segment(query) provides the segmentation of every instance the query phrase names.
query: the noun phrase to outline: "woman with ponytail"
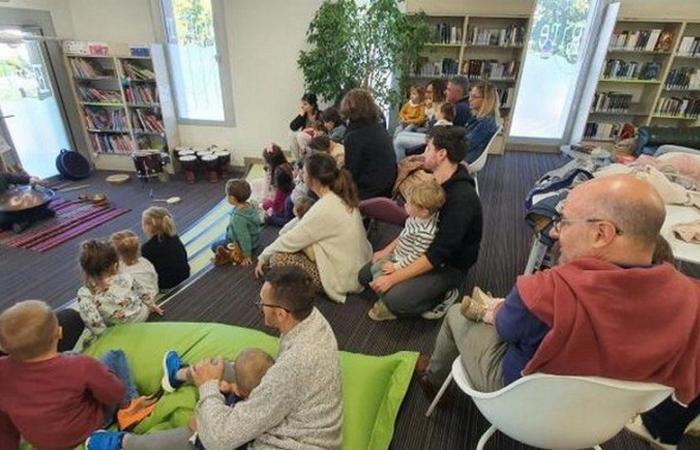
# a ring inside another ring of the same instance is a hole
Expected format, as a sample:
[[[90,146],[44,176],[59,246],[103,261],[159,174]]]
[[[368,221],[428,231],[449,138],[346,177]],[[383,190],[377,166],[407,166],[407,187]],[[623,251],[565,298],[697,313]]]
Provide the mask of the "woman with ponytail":
[[[255,276],[262,276],[264,266],[294,266],[299,267],[311,275],[317,288],[324,291],[332,301],[344,303],[348,293],[360,292],[362,288],[357,279],[358,270],[371,259],[372,249],[367,239],[358,206],[359,202],[357,190],[348,171],[338,168],[333,157],[324,153],[315,153],[307,157],[304,166],[304,180],[309,189],[315,193],[319,198],[309,210],[292,229],[280,236],[260,254]],[[310,260],[303,251],[306,247],[312,247],[315,261]]]

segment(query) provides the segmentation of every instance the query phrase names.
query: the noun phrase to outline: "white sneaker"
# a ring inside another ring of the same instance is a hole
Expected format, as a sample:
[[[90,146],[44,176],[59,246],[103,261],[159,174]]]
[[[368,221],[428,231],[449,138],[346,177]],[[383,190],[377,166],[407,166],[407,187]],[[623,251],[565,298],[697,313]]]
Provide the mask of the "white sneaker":
[[[458,300],[459,296],[459,289],[452,289],[445,293],[443,301],[441,302],[432,309],[421,314],[424,319],[431,320],[435,320],[440,319],[444,317],[450,307]]]
[[[653,448],[665,450],[677,450],[677,445],[665,444],[658,439],[652,436],[644,425],[641,416],[638,415],[624,426],[625,428],[634,435],[646,441],[651,444]]]

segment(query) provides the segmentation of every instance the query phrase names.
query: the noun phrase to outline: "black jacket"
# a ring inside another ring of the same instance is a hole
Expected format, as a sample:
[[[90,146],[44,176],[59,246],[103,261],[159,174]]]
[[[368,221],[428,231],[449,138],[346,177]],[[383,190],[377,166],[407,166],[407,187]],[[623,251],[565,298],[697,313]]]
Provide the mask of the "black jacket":
[[[426,252],[426,256],[435,268],[447,265],[465,272],[477,261],[482,237],[483,220],[481,203],[474,187],[474,182],[463,165],[460,164],[453,176],[442,184],[446,197],[446,201],[439,213],[438,230],[432,243]]]
[[[17,184],[28,184],[30,181],[30,177],[27,175],[14,173],[4,172],[0,174],[0,194],[2,194],[8,190],[10,185]]]
[[[345,167],[352,175],[358,189],[360,199],[362,200],[374,197],[390,197],[397,174],[397,164],[391,138],[381,123],[356,122],[350,122],[344,138],[345,154]]]
[[[158,275],[158,279],[159,289],[168,289],[176,286],[186,279],[190,276],[190,269],[186,249],[178,236],[168,236],[162,235],[153,237],[143,245],[141,250],[142,256],[148,260],[153,264]]]
[[[471,122],[473,120],[473,116],[469,107],[468,97],[464,97],[454,104],[455,110],[455,115],[453,121],[453,125],[465,127],[467,123]]]
[[[305,114],[303,115],[298,115],[291,121],[289,126],[292,131],[302,131],[303,129],[312,125]],[[318,110],[315,116],[317,120],[320,118],[321,112],[322,111]]]

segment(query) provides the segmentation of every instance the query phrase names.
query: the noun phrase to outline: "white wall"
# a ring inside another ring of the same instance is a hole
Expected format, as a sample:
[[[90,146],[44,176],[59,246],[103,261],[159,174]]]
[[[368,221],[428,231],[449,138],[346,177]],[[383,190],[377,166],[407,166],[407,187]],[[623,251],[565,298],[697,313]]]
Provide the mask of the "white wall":
[[[73,26],[75,31],[74,38],[78,40],[89,40],[126,43],[153,43],[156,39],[156,35],[151,18],[150,0],[69,0]]]
[[[5,2],[0,3],[0,14],[2,14],[2,8],[7,7],[12,8],[41,10],[49,12],[57,35],[59,37],[69,37],[73,35],[73,25],[72,18],[70,13],[69,0],[12,0]]]

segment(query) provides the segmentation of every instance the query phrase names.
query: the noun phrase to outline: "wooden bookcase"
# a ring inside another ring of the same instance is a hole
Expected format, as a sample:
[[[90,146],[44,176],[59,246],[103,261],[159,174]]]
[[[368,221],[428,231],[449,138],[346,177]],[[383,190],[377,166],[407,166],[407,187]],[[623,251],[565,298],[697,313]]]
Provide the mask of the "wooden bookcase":
[[[64,59],[72,90],[81,120],[81,127],[95,167],[104,170],[135,171],[134,165],[130,157],[131,153],[137,150],[156,149],[169,153],[172,161],[174,148],[178,143],[177,124],[163,49],[161,45],[154,45],[133,47],[126,44],[106,44],[99,54],[84,54],[92,47],[87,43],[69,41],[64,44]],[[173,173],[173,163],[166,166],[166,170]]]
[[[458,74],[466,76],[470,81],[487,80],[493,83],[499,91],[500,103],[500,116],[503,121],[503,132],[492,149],[492,153],[503,153],[510,126],[510,119],[516,96],[516,87],[523,55],[529,17],[521,15],[500,16],[452,15],[429,15],[428,18],[433,30],[432,40],[426,46],[422,54],[422,62],[411,78],[413,82],[426,82],[435,78],[450,78]]]
[[[680,51],[680,45],[684,37],[696,37],[700,40],[700,23],[672,21],[645,21],[621,18],[616,24],[611,39],[603,72],[600,77],[596,91],[596,98],[590,107],[590,111],[583,142],[594,143],[603,147],[610,147],[616,139],[624,123],[632,123],[635,127],[646,126],[660,126],[679,127],[700,125],[700,120],[697,115],[668,113],[669,107],[666,99],[688,100],[688,104],[696,101],[700,102],[700,86],[695,89],[686,89],[672,82],[679,79],[678,72],[684,70],[689,72],[693,70],[700,78],[700,52],[693,56],[684,55]],[[617,38],[626,32],[628,37],[634,32],[651,33],[646,45],[629,45],[622,47],[616,44],[622,42]],[[616,108],[596,108],[598,95],[607,93],[626,97],[627,101],[618,102]],[[628,65],[636,63],[639,69],[636,74],[628,73],[624,74],[607,71],[609,62],[615,60],[621,61]],[[655,29],[661,33],[657,41],[652,43]],[[644,67],[655,64],[658,69],[652,67],[645,75]],[[669,39],[662,43],[663,33],[671,34]],[[665,103],[667,109],[662,109]],[[592,134],[596,129],[598,134]]]

